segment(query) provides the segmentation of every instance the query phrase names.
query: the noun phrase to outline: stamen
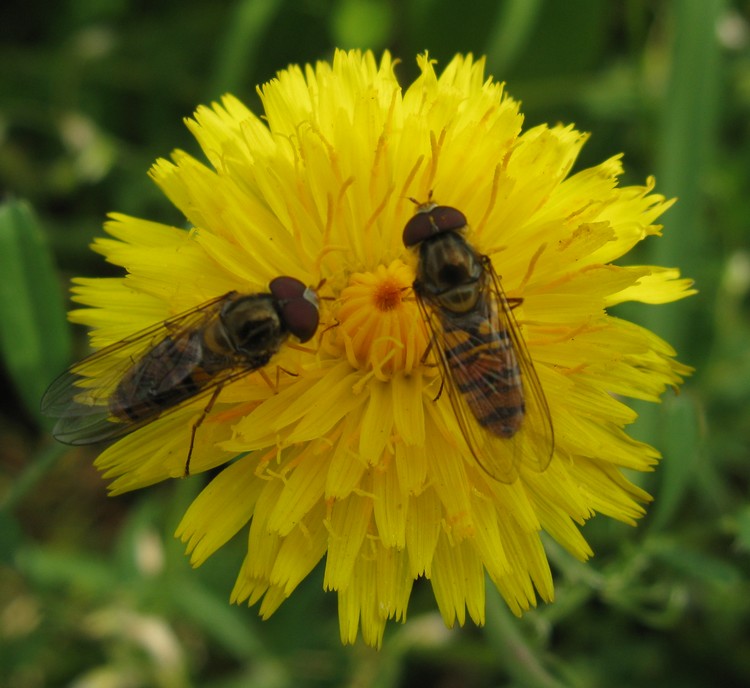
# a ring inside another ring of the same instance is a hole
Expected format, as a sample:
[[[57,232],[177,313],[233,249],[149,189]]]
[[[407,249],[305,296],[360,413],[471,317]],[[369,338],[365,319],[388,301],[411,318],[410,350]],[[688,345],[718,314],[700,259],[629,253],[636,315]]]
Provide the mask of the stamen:
[[[407,189],[412,185],[413,180],[422,164],[424,160],[424,155],[420,155],[411,169],[406,178],[399,195],[399,199],[405,198],[407,193]]]
[[[439,164],[441,150],[447,133],[445,128],[442,128],[440,136],[437,140],[433,131],[430,132],[430,143],[432,156],[428,173],[426,186],[431,190],[434,186],[434,182],[437,172]]]
[[[488,218],[493,210],[497,199],[501,171],[504,171],[505,167],[505,162],[496,166],[494,171],[489,200],[487,207],[482,217],[474,227],[477,236],[481,236],[483,230]]]
[[[367,234],[368,232],[375,222],[377,218],[385,209],[393,193],[394,189],[393,185],[390,185],[381,201],[366,222],[364,229]]]
[[[519,292],[524,289],[528,283],[532,275],[537,262],[545,250],[547,246],[546,242],[540,245],[533,255],[530,261],[526,272],[523,278],[517,288]]]

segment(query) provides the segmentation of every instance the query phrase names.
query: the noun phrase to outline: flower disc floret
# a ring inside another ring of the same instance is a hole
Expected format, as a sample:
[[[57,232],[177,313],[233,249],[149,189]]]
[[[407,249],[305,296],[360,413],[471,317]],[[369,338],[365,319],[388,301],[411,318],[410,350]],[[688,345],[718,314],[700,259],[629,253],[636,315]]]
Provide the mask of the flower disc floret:
[[[338,346],[342,348],[352,367],[373,371],[377,379],[386,381],[395,373],[410,374],[421,365],[421,359],[427,346],[426,331],[411,290],[414,271],[398,259],[387,266],[379,265],[373,273],[353,273],[348,284],[341,292],[338,309],[336,313],[337,328],[334,332]]]

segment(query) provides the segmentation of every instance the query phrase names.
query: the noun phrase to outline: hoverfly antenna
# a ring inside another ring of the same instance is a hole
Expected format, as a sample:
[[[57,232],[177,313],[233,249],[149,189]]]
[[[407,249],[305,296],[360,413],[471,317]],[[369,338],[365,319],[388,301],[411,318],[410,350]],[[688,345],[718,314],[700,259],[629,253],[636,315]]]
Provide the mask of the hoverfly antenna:
[[[407,197],[411,202],[417,206],[418,210],[427,206],[433,203],[433,189],[430,189],[428,192],[426,201],[422,202],[411,196]]]

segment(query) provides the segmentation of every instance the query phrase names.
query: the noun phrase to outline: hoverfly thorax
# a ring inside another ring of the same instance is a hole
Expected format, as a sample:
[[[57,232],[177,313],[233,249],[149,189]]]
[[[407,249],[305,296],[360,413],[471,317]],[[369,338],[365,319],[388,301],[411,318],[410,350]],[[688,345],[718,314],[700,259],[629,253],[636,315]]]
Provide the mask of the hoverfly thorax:
[[[424,241],[420,244],[420,256],[416,287],[422,291],[422,295],[454,313],[466,313],[475,307],[481,292],[481,284],[484,274],[480,258],[461,235],[451,230]]]
[[[277,351],[287,333],[286,329],[276,308],[272,297],[261,294],[245,296],[227,302],[222,309],[215,331],[216,342],[225,345],[225,349],[228,353],[255,354],[260,351]]]
[[[222,308],[219,319],[213,330],[213,340],[227,352],[256,357],[261,352],[273,355],[291,333],[302,342],[309,340],[317,329],[319,321],[319,304],[316,292],[296,279],[289,277],[278,277],[269,284],[270,294],[254,294],[228,299]]]

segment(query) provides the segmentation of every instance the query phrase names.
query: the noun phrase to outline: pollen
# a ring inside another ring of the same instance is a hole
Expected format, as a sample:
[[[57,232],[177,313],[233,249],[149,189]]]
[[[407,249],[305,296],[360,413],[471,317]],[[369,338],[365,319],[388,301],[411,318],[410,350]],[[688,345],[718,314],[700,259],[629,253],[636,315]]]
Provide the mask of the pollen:
[[[370,371],[380,380],[388,380],[396,373],[410,373],[416,367],[420,365],[428,340],[418,307],[412,292],[413,272],[406,264],[396,259],[387,266],[380,265],[372,272],[352,274],[346,287],[342,290],[336,315],[335,342],[352,366]]]
[[[394,279],[388,279],[377,286],[374,296],[375,306],[381,311],[389,311],[398,307],[401,303],[404,287]]]

